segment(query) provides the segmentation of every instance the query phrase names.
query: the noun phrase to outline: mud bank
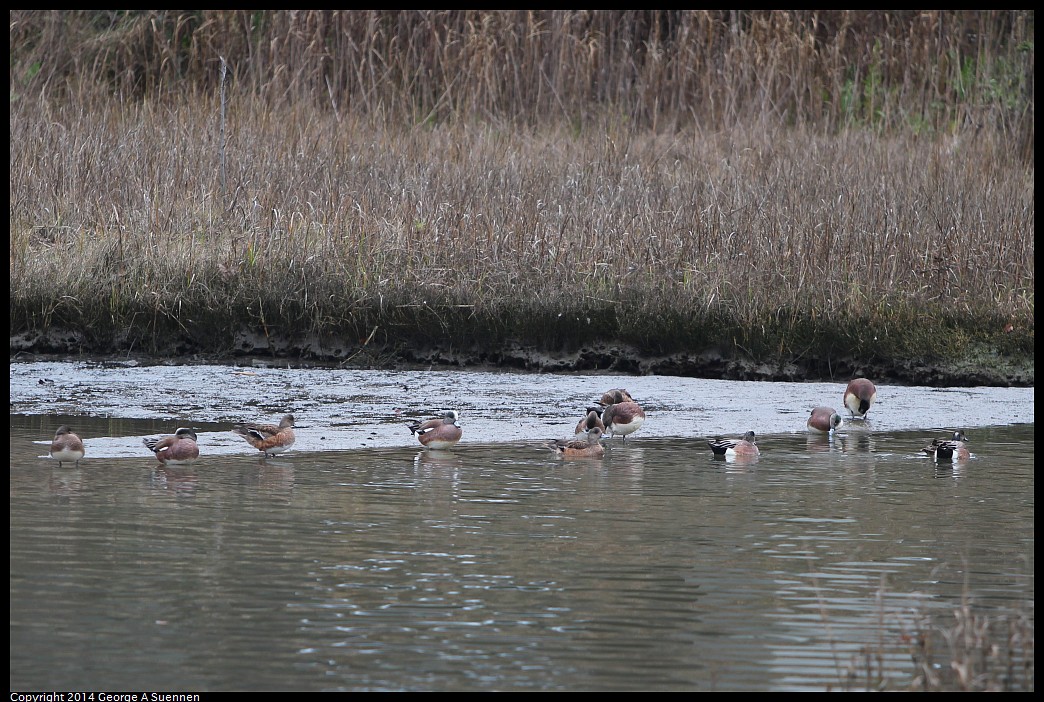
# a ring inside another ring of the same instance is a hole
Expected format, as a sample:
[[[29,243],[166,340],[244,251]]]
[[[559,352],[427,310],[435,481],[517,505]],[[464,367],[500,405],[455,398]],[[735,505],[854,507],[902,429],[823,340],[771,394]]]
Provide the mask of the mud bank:
[[[990,348],[976,348],[957,359],[822,358],[811,356],[768,360],[752,358],[739,352],[716,349],[659,355],[625,344],[604,343],[587,345],[575,351],[550,352],[535,345],[511,343],[489,348],[458,348],[451,344],[420,346],[333,343],[314,339],[295,341],[241,335],[234,349],[225,353],[206,352],[181,342],[157,351],[142,352],[90,347],[80,333],[54,331],[11,336],[10,351],[12,360],[45,360],[83,358],[149,365],[158,364],[232,363],[237,365],[393,369],[441,368],[498,369],[540,373],[605,372],[639,375],[659,375],[728,380],[799,382],[806,381],[835,381],[863,375],[887,383],[942,387],[1030,387],[1035,385],[1034,359],[1000,354]]]
[[[833,381],[859,376],[873,377],[889,383],[946,387],[990,386],[999,387],[1028,387],[1034,385],[1034,366],[1031,358],[1020,362],[987,354],[951,362],[931,362],[914,359],[865,361],[849,358],[825,359],[808,358],[769,362],[715,350],[693,353],[650,355],[630,346],[606,344],[582,349],[572,354],[553,354],[526,347],[516,346],[495,351],[450,352],[434,349],[401,353],[407,362],[422,365],[469,367],[490,366],[538,372],[582,372],[605,371],[638,375],[663,375],[730,380],[798,382],[805,381]]]

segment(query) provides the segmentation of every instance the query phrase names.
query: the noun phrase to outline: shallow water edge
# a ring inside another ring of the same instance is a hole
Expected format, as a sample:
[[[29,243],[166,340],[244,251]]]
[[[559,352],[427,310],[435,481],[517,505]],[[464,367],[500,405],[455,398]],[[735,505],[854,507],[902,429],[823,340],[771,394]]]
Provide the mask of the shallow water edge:
[[[527,373],[462,369],[382,370],[271,367],[215,364],[155,365],[63,361],[10,364],[11,414],[49,417],[53,426],[59,417],[99,416],[113,420],[150,419],[164,423],[154,430],[170,433],[179,426],[193,426],[210,453],[240,452],[246,444],[229,430],[234,422],[277,421],[284,413],[294,413],[300,429],[294,451],[418,446],[406,425],[449,408],[459,410],[464,431],[462,446],[536,442],[571,435],[588,407],[611,387],[626,387],[645,409],[648,419],[636,436],[640,440],[741,435],[749,429],[762,436],[806,434],[806,421],[813,406],[841,407],[846,382],[760,382],[701,379],[662,375],[631,376],[608,373]],[[946,431],[1033,422],[1033,390],[1028,388],[902,386],[877,382],[878,399],[865,420],[846,420],[842,433],[880,437],[896,431],[931,431],[926,440]],[[93,437],[92,455],[132,456],[141,454],[141,437],[113,428]],[[922,446],[907,447],[915,454]]]

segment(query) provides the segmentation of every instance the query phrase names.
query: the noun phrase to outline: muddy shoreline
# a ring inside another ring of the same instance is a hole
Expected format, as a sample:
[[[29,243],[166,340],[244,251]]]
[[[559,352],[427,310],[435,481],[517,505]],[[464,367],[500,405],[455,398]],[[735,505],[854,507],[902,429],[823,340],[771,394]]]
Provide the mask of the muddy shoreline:
[[[779,360],[754,359],[741,353],[715,349],[659,355],[622,343],[593,343],[574,351],[551,352],[532,345],[513,343],[487,348],[458,348],[451,345],[399,346],[299,343],[242,339],[235,350],[225,353],[206,352],[173,344],[165,353],[88,348],[80,334],[54,332],[11,336],[10,361],[87,360],[118,365],[160,365],[224,364],[244,366],[325,367],[386,370],[436,368],[441,369],[504,370],[539,373],[601,372],[637,375],[658,375],[729,380],[803,382],[808,381],[838,381],[861,375],[886,383],[938,387],[1033,387],[1035,382],[1034,359],[1006,356],[985,348],[970,352],[963,358],[953,360],[823,358],[809,356]]]

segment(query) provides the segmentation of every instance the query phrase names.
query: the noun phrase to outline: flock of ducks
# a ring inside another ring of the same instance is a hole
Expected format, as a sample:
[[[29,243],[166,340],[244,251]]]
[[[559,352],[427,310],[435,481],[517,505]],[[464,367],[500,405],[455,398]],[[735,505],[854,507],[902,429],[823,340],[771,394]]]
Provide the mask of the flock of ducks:
[[[252,446],[268,457],[286,451],[295,443],[296,437],[294,432],[295,420],[293,414],[286,414],[278,425],[254,423],[234,425],[232,431],[241,436]],[[172,435],[156,438],[143,438],[143,445],[152,452],[161,464],[180,465],[192,463],[199,457],[197,436],[191,428],[181,427]],[[59,469],[66,460],[77,463],[85,456],[85,448],[81,439],[66,425],[62,425],[57,430],[51,445],[49,454],[51,458],[59,461]]]
[[[604,448],[601,442],[603,435],[607,433],[611,437],[619,434],[625,442],[627,436],[640,429],[647,417],[644,411],[625,388],[617,388],[606,391],[595,405],[587,408],[586,416],[577,423],[574,439],[560,439],[548,441],[545,445],[561,457],[600,457],[604,455]]]
[[[620,435],[623,441],[641,428],[646,418],[645,411],[626,389],[614,388],[603,393],[600,399],[587,408],[585,415],[578,423],[573,438],[547,441],[544,445],[560,457],[585,457],[598,458],[604,456],[603,437]],[[257,423],[235,425],[232,430],[266,457],[286,451],[295,443],[295,417],[287,413],[277,425]],[[439,417],[406,425],[424,448],[439,450],[453,448],[463,436],[457,410],[446,410]],[[144,444],[160,463],[174,465],[191,463],[199,457],[196,433],[192,429],[182,427],[170,436],[143,439]],[[843,404],[853,418],[864,419],[877,397],[876,386],[867,378],[855,378],[847,386],[843,395]],[[84,444],[68,425],[61,425],[56,432],[48,454],[61,465],[65,462],[79,463],[85,454]],[[713,437],[706,442],[716,457],[756,457],[760,455],[754,431],[748,431],[740,438]],[[970,457],[963,431],[955,431],[950,438],[933,440],[921,451],[937,462],[961,461]],[[823,434],[835,432],[844,424],[841,415],[828,405],[813,408],[806,424],[808,432]]]

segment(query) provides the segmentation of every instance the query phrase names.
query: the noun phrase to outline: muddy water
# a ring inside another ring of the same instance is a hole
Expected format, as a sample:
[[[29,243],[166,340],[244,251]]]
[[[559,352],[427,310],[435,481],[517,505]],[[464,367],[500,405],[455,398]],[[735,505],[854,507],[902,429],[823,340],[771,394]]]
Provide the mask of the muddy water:
[[[11,364],[11,689],[125,690],[818,690],[868,687],[867,663],[899,689],[917,673],[906,641],[918,627],[948,628],[963,596],[1000,622],[1033,607],[1033,389],[937,389],[882,386],[869,422],[849,422],[836,439],[811,439],[803,431],[808,408],[839,403],[843,384],[736,383],[665,377],[562,376],[459,372],[373,372],[205,367],[113,368],[88,364]],[[616,438],[602,460],[557,461],[536,440],[569,434],[589,400],[616,385],[627,387],[648,410],[649,421],[625,443]],[[265,461],[227,429],[231,421],[276,418],[290,410],[303,426],[293,451]],[[145,451],[140,439],[188,424],[199,428],[202,458],[189,468],[163,468]],[[465,439],[451,452],[423,451],[403,426],[444,406],[460,409]],[[757,430],[764,455],[751,464],[714,460],[701,436]],[[972,460],[937,467],[918,453],[920,446],[949,427],[963,427],[973,443]],[[57,423],[72,423],[86,438],[88,456],[78,467],[59,467],[43,455]],[[948,671],[950,660],[939,643],[937,669]]]

